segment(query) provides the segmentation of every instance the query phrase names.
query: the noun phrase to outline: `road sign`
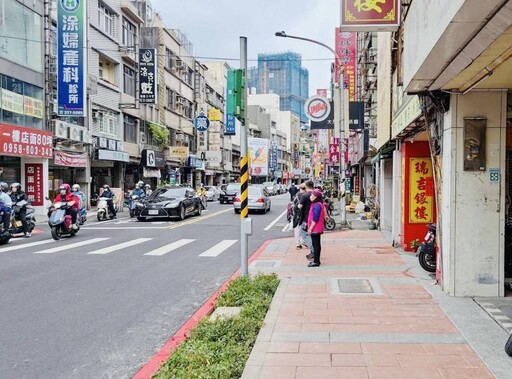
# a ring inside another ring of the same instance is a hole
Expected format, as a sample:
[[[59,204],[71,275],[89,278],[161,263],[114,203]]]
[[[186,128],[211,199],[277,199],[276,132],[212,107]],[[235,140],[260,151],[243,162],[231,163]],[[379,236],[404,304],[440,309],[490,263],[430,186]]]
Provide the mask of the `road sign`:
[[[210,126],[210,121],[208,117],[203,115],[199,115],[194,118],[194,128],[198,131],[203,132],[207,131]]]

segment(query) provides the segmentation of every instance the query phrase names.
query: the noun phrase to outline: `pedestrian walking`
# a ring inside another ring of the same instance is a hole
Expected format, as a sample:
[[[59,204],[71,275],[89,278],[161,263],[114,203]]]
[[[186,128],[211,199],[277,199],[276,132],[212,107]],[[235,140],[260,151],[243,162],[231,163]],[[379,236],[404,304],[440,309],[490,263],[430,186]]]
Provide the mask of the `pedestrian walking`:
[[[321,244],[321,236],[324,230],[324,225],[325,209],[322,200],[322,191],[316,189],[311,192],[310,197],[311,203],[307,224],[307,232],[311,237],[313,250],[313,254],[308,256],[307,259],[312,260],[308,265],[308,267],[316,267],[320,266]]]
[[[290,201],[292,201],[293,202],[295,197],[299,190],[298,191],[297,187],[293,184],[292,183],[289,189],[290,197]]]
[[[314,183],[310,179],[304,183],[306,193],[302,194],[301,196],[298,207],[301,213],[300,220],[300,225],[302,225],[301,230],[301,237],[307,247],[312,254],[313,251],[311,237],[307,232],[307,222],[311,204],[310,195],[314,188]]]

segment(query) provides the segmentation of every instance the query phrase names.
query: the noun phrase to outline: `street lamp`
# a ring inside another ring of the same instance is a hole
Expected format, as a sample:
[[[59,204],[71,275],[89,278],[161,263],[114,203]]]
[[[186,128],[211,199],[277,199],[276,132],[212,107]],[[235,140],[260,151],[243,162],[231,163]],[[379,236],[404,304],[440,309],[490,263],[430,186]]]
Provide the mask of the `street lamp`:
[[[344,129],[342,120],[343,116],[343,70],[339,70],[339,75],[338,81],[339,87],[339,105],[340,115],[339,119],[340,141],[341,146],[340,151],[340,173],[345,181],[345,151],[344,153],[345,146]],[[289,38],[301,40],[313,43],[321,46],[327,49],[334,54],[335,60],[339,62],[340,58],[334,49],[327,45],[321,42],[311,39],[303,37],[298,36],[288,35],[285,31],[275,32],[275,36],[278,37]],[[343,195],[340,200],[341,225],[346,225],[346,197],[347,196]]]

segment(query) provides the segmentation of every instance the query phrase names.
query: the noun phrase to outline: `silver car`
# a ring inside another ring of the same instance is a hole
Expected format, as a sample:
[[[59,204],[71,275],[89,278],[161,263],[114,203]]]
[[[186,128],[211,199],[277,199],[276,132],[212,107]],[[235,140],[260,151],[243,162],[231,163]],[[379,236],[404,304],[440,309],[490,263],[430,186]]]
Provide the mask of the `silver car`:
[[[270,196],[273,196],[278,194],[277,191],[277,187],[276,183],[272,182],[264,182],[263,185],[267,191]]]
[[[260,186],[248,186],[248,207],[249,211],[258,211],[262,213],[270,212],[271,207],[271,201],[267,192],[266,189]],[[241,209],[240,194],[237,194],[234,200],[234,213],[240,213]]]
[[[206,200],[209,201],[215,201],[219,200],[220,195],[220,191],[217,187],[213,186],[205,186],[206,191],[207,189],[206,196]]]

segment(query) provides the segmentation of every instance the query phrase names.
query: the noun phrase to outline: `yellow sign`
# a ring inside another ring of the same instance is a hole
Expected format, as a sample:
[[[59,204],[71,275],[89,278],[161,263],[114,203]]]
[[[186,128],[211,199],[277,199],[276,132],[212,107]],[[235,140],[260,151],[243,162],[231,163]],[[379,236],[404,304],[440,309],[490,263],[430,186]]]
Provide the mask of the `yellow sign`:
[[[210,120],[211,121],[220,121],[221,119],[221,114],[220,110],[215,108],[212,108],[208,110],[208,117]]]
[[[182,159],[186,159],[188,157],[189,153],[189,147],[187,146],[169,146],[169,154],[170,158]]]
[[[434,204],[434,194],[433,177],[432,164],[430,158],[410,158],[409,171],[409,223],[429,223],[433,222]]]
[[[24,114],[24,96],[4,89],[1,89],[2,109],[15,113],[20,114]]]

